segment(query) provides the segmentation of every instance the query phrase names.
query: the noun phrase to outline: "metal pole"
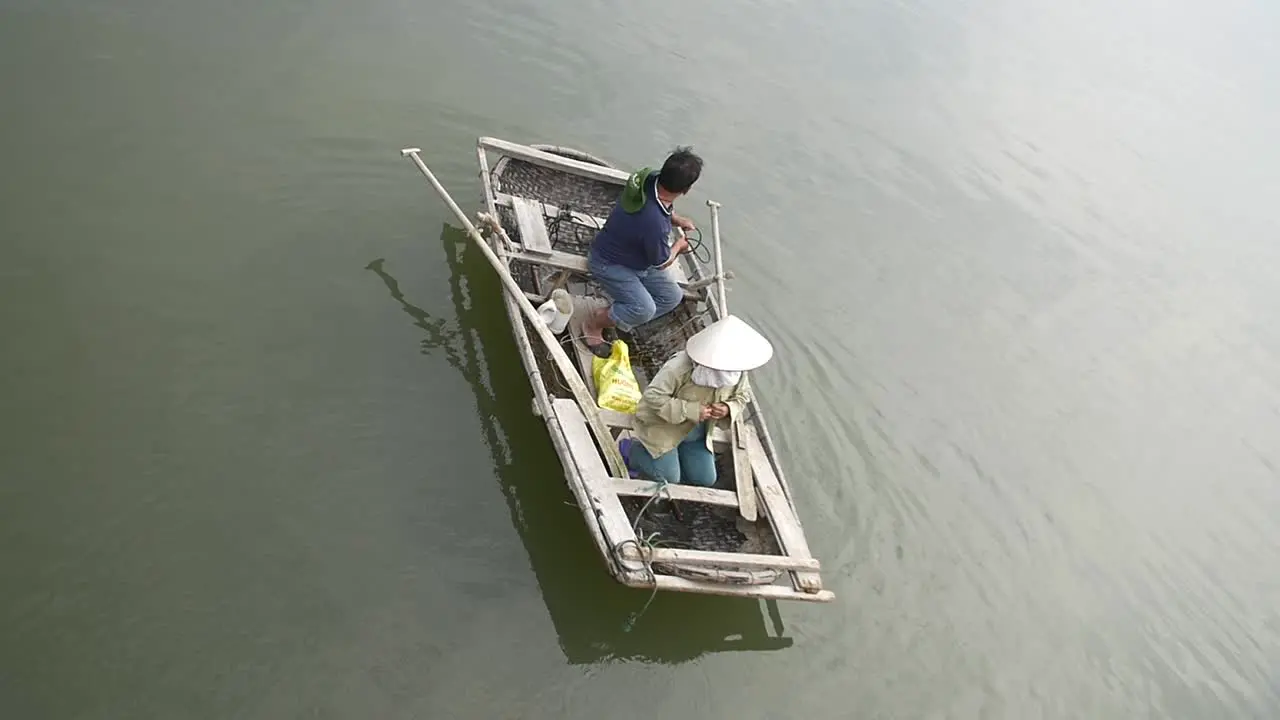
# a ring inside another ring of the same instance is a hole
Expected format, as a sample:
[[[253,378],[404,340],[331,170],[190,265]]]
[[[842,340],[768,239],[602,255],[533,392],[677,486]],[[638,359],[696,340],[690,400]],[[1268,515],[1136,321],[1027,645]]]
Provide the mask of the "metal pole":
[[[722,317],[727,317],[728,313],[727,309],[726,290],[723,262],[718,213],[719,203],[708,199],[707,204],[710,209],[713,241],[715,254],[716,274],[717,278],[719,309]]]
[[[730,451],[733,461],[739,513],[745,519],[754,523],[758,517],[757,499],[754,478],[739,418],[735,416],[730,419],[730,431],[732,439]],[[717,202],[708,199],[707,204],[710,210],[715,258],[719,306],[722,319],[728,316],[726,293],[726,283],[719,226],[718,210],[721,205]]]

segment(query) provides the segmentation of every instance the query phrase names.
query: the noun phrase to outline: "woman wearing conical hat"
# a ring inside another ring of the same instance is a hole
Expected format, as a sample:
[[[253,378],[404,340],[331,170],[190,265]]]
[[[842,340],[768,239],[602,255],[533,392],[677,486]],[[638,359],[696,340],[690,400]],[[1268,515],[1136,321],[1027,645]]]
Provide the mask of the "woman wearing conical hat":
[[[773,352],[770,342],[739,318],[730,315],[692,336],[683,349],[666,362],[645,390],[637,409],[634,425],[635,439],[624,452],[630,467],[652,480],[712,487],[717,480],[710,432],[717,423],[726,427],[742,413],[753,398],[746,372],[766,364]]]

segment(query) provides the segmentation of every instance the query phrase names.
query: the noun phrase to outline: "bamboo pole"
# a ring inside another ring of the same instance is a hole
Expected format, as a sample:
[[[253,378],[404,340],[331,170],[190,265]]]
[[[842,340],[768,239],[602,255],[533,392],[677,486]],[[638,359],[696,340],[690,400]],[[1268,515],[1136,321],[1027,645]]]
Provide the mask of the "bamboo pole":
[[[567,383],[608,463],[612,474],[618,477],[628,477],[628,471],[611,434],[600,418],[595,400],[589,392],[574,366],[555,337],[543,322],[538,314],[506,267],[484,240],[480,233],[419,156],[420,148],[407,148],[402,150],[402,156],[411,157],[419,169],[463,226],[497,273],[509,295],[513,298],[528,321],[535,329]]]

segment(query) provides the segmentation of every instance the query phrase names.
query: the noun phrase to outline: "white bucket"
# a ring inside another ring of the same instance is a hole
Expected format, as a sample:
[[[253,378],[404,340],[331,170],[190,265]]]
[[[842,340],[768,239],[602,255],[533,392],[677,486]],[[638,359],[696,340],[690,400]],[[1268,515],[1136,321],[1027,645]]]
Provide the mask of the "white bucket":
[[[557,334],[563,331],[567,325],[573,312],[572,299],[566,290],[559,288],[552,292],[550,298],[537,308],[539,316],[552,332]]]

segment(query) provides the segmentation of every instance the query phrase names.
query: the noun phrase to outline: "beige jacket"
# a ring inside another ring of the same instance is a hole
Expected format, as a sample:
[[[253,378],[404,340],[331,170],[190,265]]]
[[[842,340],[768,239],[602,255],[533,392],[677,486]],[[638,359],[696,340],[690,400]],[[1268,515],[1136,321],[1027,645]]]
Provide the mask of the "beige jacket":
[[[712,425],[718,422],[727,429],[730,419],[739,417],[753,397],[746,372],[736,386],[718,389],[699,386],[690,382],[694,363],[683,350],[666,362],[644,391],[636,411],[634,427],[636,437],[655,458],[674,449],[695,428],[702,406],[723,401],[730,409],[729,416],[718,421],[707,420],[706,446],[711,451]]]

